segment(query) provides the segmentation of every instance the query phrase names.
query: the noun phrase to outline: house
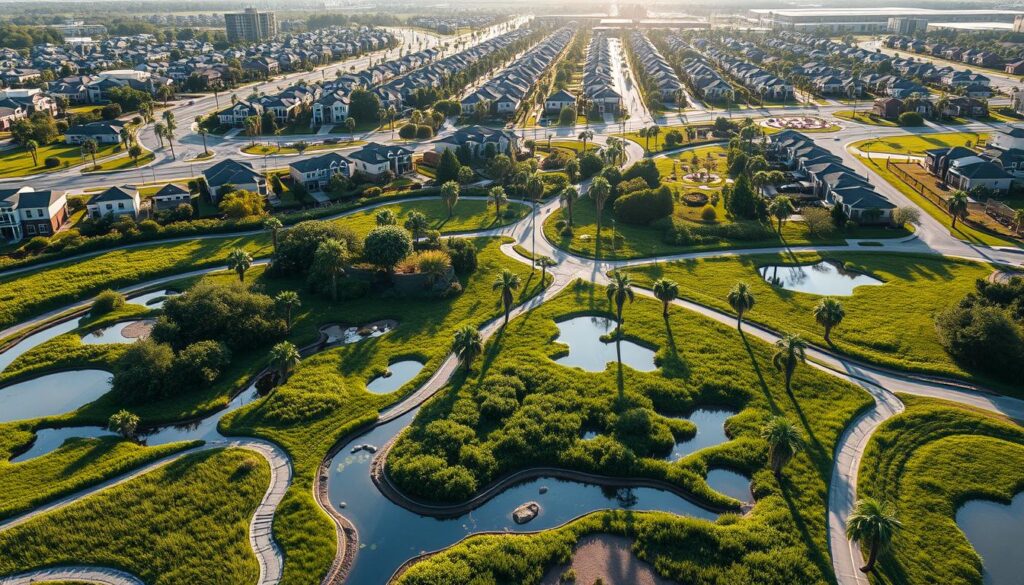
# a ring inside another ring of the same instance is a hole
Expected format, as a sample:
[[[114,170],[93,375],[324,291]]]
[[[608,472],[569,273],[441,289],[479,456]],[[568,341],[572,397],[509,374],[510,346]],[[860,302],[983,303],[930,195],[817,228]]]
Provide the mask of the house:
[[[315,102],[312,107],[311,126],[316,126],[328,124],[342,124],[349,116],[350,101],[347,95],[340,91],[327,93]]]
[[[1017,124],[1001,127],[994,132],[985,149],[979,154],[982,158],[996,164],[1018,181],[1024,180],[1024,125]]]
[[[544,106],[545,112],[557,114],[561,112],[563,108],[575,107],[576,103],[576,98],[572,94],[565,90],[559,90],[547,97]]]
[[[0,237],[9,242],[17,242],[26,237],[48,236],[60,230],[66,223],[69,217],[66,194],[62,191],[35,191],[30,187],[21,187],[16,189],[8,189],[0,190]]]
[[[153,211],[163,211],[172,210],[183,204],[190,205],[192,196],[190,191],[185,187],[181,185],[173,183],[169,183],[156,192],[151,198]]]
[[[227,108],[217,113],[218,123],[223,126],[238,127],[244,125],[246,119],[253,116],[261,116],[264,110],[262,105],[258,103],[252,103],[245,101],[238,101]]]
[[[112,215],[117,216],[128,215],[137,219],[141,206],[141,198],[137,188],[129,186],[114,186],[94,196],[87,204],[88,216],[94,219],[99,219],[105,216]]]
[[[237,161],[229,158],[222,161],[204,170],[203,175],[208,188],[211,201],[215,204],[219,203],[222,191],[225,186],[230,186],[237,190],[251,191],[263,195],[267,195],[267,181],[263,174],[256,171],[250,164]]]
[[[988,116],[988,107],[986,103],[973,98],[965,97],[956,97],[947,99],[948,103],[939,113],[945,116],[968,117],[978,118]]]
[[[1004,70],[1006,73],[1016,75],[1024,75],[1024,59],[1012,62],[1006,64]]]
[[[258,57],[260,58],[248,59],[242,63],[242,70],[255,71],[264,76],[274,75],[280,72],[281,68],[279,63],[276,59],[268,57]]]
[[[468,148],[472,156],[477,157],[482,156],[488,144],[493,144],[496,153],[513,154],[519,152],[519,137],[514,131],[503,129],[493,129],[482,126],[469,126],[471,127],[460,128],[448,136],[436,140],[431,143],[436,153],[440,154],[449,149],[456,150],[464,146]]]
[[[352,162],[352,173],[359,172],[374,178],[379,178],[389,171],[396,176],[411,172],[413,151],[407,148],[396,145],[385,145],[370,142],[359,150],[350,153],[349,158]]]
[[[20,106],[12,107],[6,107],[0,106],[0,131],[9,132],[15,122],[28,116],[24,108]]]
[[[331,152],[315,157],[289,163],[289,172],[294,184],[301,184],[309,191],[314,192],[326,190],[330,184],[331,178],[338,174],[344,177],[351,177],[352,161],[340,154]]]
[[[979,156],[971,156],[957,159],[950,164],[946,177],[946,182],[956,189],[967,191],[980,187],[988,188],[997,193],[1003,194],[1007,193],[1014,178],[998,165]]]
[[[890,97],[885,98],[879,98],[874,101],[873,112],[876,116],[889,120],[893,120],[899,117],[902,112],[903,107],[903,103],[901,99]]]
[[[120,131],[127,126],[125,122],[115,120],[113,121],[101,121],[78,125],[69,128],[65,133],[65,142],[70,145],[81,144],[91,139],[100,144],[117,144],[121,142],[121,138]]]

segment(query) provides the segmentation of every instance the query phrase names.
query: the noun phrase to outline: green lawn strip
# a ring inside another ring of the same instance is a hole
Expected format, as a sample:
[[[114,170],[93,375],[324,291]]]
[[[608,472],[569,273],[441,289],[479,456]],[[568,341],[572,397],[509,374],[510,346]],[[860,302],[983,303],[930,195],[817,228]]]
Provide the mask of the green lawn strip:
[[[0,534],[0,573],[5,574],[62,564],[84,564],[117,568],[130,572],[148,583],[160,584],[214,582],[219,583],[252,583],[258,579],[259,568],[248,538],[249,523],[269,484],[269,466],[260,455],[242,450],[232,449],[194,454],[133,480],[6,531]]]
[[[862,110],[855,113],[851,110],[849,111],[837,111],[832,114],[837,118],[862,124],[889,127],[897,127],[900,125],[893,121],[884,119],[873,114]]]
[[[142,155],[136,160],[127,155],[120,156],[104,161],[100,162],[95,166],[90,165],[81,171],[84,173],[90,173],[104,171],[111,171],[129,169],[133,169],[151,162],[155,159],[155,154],[147,148]]]
[[[977,229],[958,221],[956,228],[952,228],[952,217],[944,210],[939,208],[927,198],[921,195],[886,168],[884,161],[875,161],[862,156],[858,156],[859,160],[900,191],[926,212],[949,229],[951,235],[959,239],[970,243],[991,246],[1012,246],[1019,247],[1019,243]]]
[[[813,264],[825,259],[838,261],[852,270],[869,274],[885,282],[880,286],[858,286],[851,296],[836,297],[843,305],[847,316],[831,335],[835,350],[863,360],[898,369],[968,379],[976,378],[956,363],[942,347],[935,329],[934,315],[950,306],[951,299],[958,299],[975,290],[975,282],[988,276],[994,269],[984,264],[937,256],[859,252],[776,254],[698,259],[638,267],[630,271],[645,287],[658,278],[668,278],[680,284],[679,297],[733,314],[726,298],[729,291],[738,281],[747,283],[756,297],[756,306],[745,317],[776,331],[797,334],[818,345],[826,347],[821,326],[816,323],[812,311],[822,296],[791,291],[769,285],[757,271],[763,266]],[[981,378],[981,382],[993,387],[1006,388],[1004,384]]]
[[[510,324],[507,331],[491,340],[470,379],[426,403],[387,461],[394,480],[414,481],[416,467],[402,467],[419,461],[424,478],[439,496],[461,493],[468,478],[477,486],[502,473],[546,464],[613,475],[639,475],[673,482],[703,500],[736,506],[736,502],[709,489],[703,479],[710,467],[727,467],[752,476],[757,502],[749,516],[725,515],[716,524],[675,515],[622,512],[594,514],[560,529],[527,536],[479,536],[418,564],[401,579],[403,584],[433,583],[438,575],[470,575],[500,582],[537,583],[546,566],[565,557],[580,534],[599,532],[623,533],[637,538],[636,550],[665,576],[682,583],[816,583],[832,581],[824,509],[835,441],[849,420],[872,402],[864,391],[805,365],[796,371],[792,395],[786,392],[781,374],[771,364],[772,347],[690,312],[673,309],[667,322],[662,317],[660,303],[641,296],[624,308],[625,337],[656,349],[660,370],[647,374],[623,367],[624,399],[619,400],[615,363],[596,373],[563,367],[551,361],[567,351],[558,341],[555,320],[583,314],[608,315],[609,306],[603,290],[580,284]],[[728,406],[741,411],[725,424],[732,440],[671,463],[662,458],[675,442],[693,435],[694,425],[678,419],[698,407]],[[765,446],[758,432],[772,413],[785,414],[800,430],[809,445],[785,470],[780,484],[765,467]],[[524,388],[508,397],[479,382],[498,375],[520,377]],[[579,439],[587,429],[599,435],[588,442]],[[434,457],[441,458],[444,474],[436,474]],[[504,405],[490,403],[497,395],[510,402]],[[405,485],[412,492],[423,492],[423,487]]]
[[[402,202],[358,212],[334,221],[352,229],[362,237],[376,227],[376,215],[385,209],[393,211],[398,219],[398,225],[402,225],[412,211],[416,211],[424,214],[428,218],[430,229],[434,229],[446,234],[476,231],[499,227],[518,221],[529,213],[529,207],[520,203],[512,202],[502,208],[503,215],[508,211],[507,215],[499,220],[495,217],[493,206],[483,200],[462,200],[457,203],[450,219],[445,205],[439,198],[435,200],[425,200]]]
[[[1024,486],[1024,477],[1020,472],[1024,464],[1024,428],[991,414],[954,403],[934,399],[900,395],[908,409],[878,429],[868,446],[861,464],[858,483],[859,495],[886,500],[894,506],[904,529],[896,532],[890,554],[881,557],[873,584],[982,583],[981,560],[955,522],[956,509],[969,500],[982,499],[1008,503]]]
[[[68,145],[61,142],[39,147],[37,153],[38,166],[33,164],[33,159],[30,153],[22,147],[17,147],[0,153],[0,178],[15,177],[58,171],[68,167],[74,167],[91,161],[91,156],[83,157],[81,149],[78,145]],[[99,147],[96,154],[96,159],[111,155],[120,150],[120,145],[105,145]],[[44,161],[52,156],[61,161],[59,166],[48,168],[44,166]]]
[[[870,139],[859,141],[849,145],[864,152],[898,154],[921,156],[929,150],[959,146],[966,146],[969,142],[972,146],[983,144],[989,134],[974,132],[954,132],[946,133],[917,134]]]
[[[243,153],[257,155],[274,155],[278,154],[282,155],[299,154],[299,150],[292,146],[271,145],[259,143],[258,144],[245,146],[242,150]],[[302,152],[328,151],[349,148],[365,144],[367,143],[362,140],[346,140],[341,142],[330,144],[325,143],[309,144]]]
[[[629,140],[641,146],[648,153],[654,153],[659,152],[665,149],[665,138],[668,133],[674,130],[678,131],[683,135],[684,142],[677,147],[686,147],[692,145],[693,142],[699,143],[704,141],[689,141],[686,138],[686,127],[698,129],[702,132],[706,132],[712,128],[711,122],[706,124],[676,125],[660,126],[660,130],[658,134],[650,138],[640,136],[639,131],[635,131],[613,134],[615,136]]]
[[[281,445],[292,457],[295,470],[294,482],[275,518],[274,534],[286,554],[285,583],[317,583],[333,561],[337,545],[332,521],[317,507],[310,490],[319,465],[330,448],[347,432],[376,418],[377,410],[397,401],[401,396],[424,383],[435,372],[449,352],[453,331],[466,324],[477,326],[501,315],[499,297],[490,287],[498,273],[505,267],[520,275],[523,284],[515,299],[520,303],[539,292],[539,271],[531,275],[529,266],[505,256],[499,249],[505,239],[477,239],[479,267],[470,276],[462,278],[464,292],[448,299],[418,297],[386,300],[373,296],[333,303],[322,297],[308,294],[304,279],[282,279],[254,276],[253,280],[272,295],[281,290],[296,290],[303,298],[290,339],[298,345],[316,340],[318,326],[329,323],[362,324],[385,318],[398,320],[398,328],[386,335],[335,348],[305,359],[286,385],[275,390],[268,397],[227,416],[221,425],[223,433],[262,437]],[[425,363],[423,371],[396,393],[377,395],[365,392],[365,384],[385,371],[388,364],[403,359],[415,359]]]

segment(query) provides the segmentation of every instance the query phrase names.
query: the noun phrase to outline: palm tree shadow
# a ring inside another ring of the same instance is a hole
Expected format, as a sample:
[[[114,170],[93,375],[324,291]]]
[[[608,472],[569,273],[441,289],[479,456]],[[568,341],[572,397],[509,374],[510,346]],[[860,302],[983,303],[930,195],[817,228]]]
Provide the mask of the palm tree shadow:
[[[508,324],[499,328],[490,341],[486,344],[483,356],[479,366],[479,376],[482,380],[486,375],[490,367],[501,351],[502,343]]]
[[[769,406],[773,413],[777,414],[781,411],[776,404],[758,363],[757,359],[744,332],[740,328],[739,333],[761,387],[763,393]]]
[[[666,375],[685,379],[689,379],[691,372],[688,364],[679,353],[675,341],[669,318],[665,317],[666,338],[668,343],[664,354],[662,368]]]
[[[818,568],[822,575],[831,575],[833,570],[831,561],[823,556],[815,539],[810,533],[806,522],[797,509],[789,494],[789,490],[780,482],[780,491],[799,534],[805,545],[811,560]]]
[[[813,451],[813,455],[816,461],[818,461],[829,458],[829,454],[824,448],[816,436],[805,415],[798,401],[790,389],[786,393],[789,398],[798,417],[809,439],[810,446]],[[822,477],[827,482],[829,474],[822,472]]]

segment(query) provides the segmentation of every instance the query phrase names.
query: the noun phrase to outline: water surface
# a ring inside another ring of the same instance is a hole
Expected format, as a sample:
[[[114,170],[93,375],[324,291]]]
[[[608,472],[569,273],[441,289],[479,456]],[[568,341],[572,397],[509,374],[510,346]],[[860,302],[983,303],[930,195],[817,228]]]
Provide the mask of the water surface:
[[[768,283],[788,290],[811,294],[831,296],[848,296],[853,294],[855,288],[859,286],[873,286],[885,284],[880,280],[864,274],[844,270],[840,264],[832,261],[822,261],[812,265],[797,266],[793,265],[772,265],[760,267],[759,272]]]
[[[569,354],[554,361],[565,366],[578,367],[591,372],[601,372],[605,370],[608,363],[616,361],[616,342],[603,342],[601,337],[614,330],[616,322],[605,317],[589,316],[581,316],[556,323],[560,332],[556,341],[569,346]],[[648,372],[656,370],[655,359],[655,351],[628,340],[621,340],[621,362],[639,371]]]
[[[112,325],[82,334],[81,343],[90,344],[125,344],[134,343],[140,340],[148,338],[152,325],[155,321],[147,319],[145,320],[133,320],[118,322]],[[148,324],[146,332],[142,335],[135,337],[129,337],[125,335],[125,329],[137,324]]]
[[[1024,581],[1021,552],[1024,541],[1024,491],[1016,495],[1009,505],[987,500],[970,500],[958,509],[955,518],[956,522],[983,561],[983,584],[988,585],[1020,585]]]
[[[720,468],[713,468],[708,471],[706,481],[713,490],[736,499],[745,503],[753,503],[753,497],[750,479],[743,475],[731,470]]]
[[[668,459],[674,461],[703,449],[727,442],[729,439],[725,432],[724,424],[727,419],[735,415],[735,411],[724,409],[698,409],[685,418],[696,425],[696,434],[692,439],[676,443]]]
[[[109,391],[111,386],[111,374],[105,371],[89,369],[66,371],[49,374],[0,388],[0,422],[4,422],[59,415],[71,412],[97,399]]]
[[[370,381],[367,385],[367,390],[373,393],[380,394],[384,394],[392,392],[399,389],[406,383],[414,378],[424,367],[423,363],[413,360],[403,360],[391,364],[388,368],[390,376],[379,376]]]

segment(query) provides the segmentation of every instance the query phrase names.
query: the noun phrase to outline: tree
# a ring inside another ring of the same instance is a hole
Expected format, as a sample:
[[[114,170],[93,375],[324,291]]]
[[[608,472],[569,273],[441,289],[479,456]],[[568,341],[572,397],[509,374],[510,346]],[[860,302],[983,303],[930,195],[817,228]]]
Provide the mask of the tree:
[[[791,385],[792,377],[798,364],[806,361],[806,351],[807,343],[798,335],[786,334],[775,342],[775,352],[773,356],[773,364],[777,370],[783,371],[785,379],[785,383],[786,391],[791,393]]]
[[[501,207],[509,201],[505,189],[500,186],[493,186],[488,192],[488,200],[494,205],[496,222],[501,220]]]
[[[896,514],[887,503],[881,502],[873,498],[864,498],[857,501],[853,511],[847,519],[846,534],[848,538],[862,546],[868,546],[869,554],[867,562],[860,570],[865,573],[870,573],[874,568],[879,553],[888,549],[895,533],[902,528],[902,523],[896,518]]]
[[[437,168],[435,178],[436,183],[442,185],[450,181],[458,181],[458,177],[462,164],[453,150],[449,148],[442,152]]]
[[[845,316],[845,311],[840,301],[831,297],[827,297],[820,300],[818,304],[813,308],[813,313],[817,322],[824,327],[824,340],[831,345],[830,333],[834,327],[839,325]]]
[[[492,285],[492,290],[499,291],[504,312],[504,324],[507,325],[509,319],[509,315],[514,302],[514,292],[520,288],[521,284],[520,276],[505,268],[501,273],[497,275]]]
[[[364,242],[364,259],[369,262],[386,270],[392,272],[395,266],[409,255],[412,250],[412,239],[409,232],[397,226],[385,226],[376,228],[369,233]]]
[[[762,438],[768,442],[768,462],[776,478],[781,478],[782,469],[789,463],[796,454],[804,448],[804,441],[802,436],[793,424],[786,418],[782,416],[775,416],[767,421],[761,432]]]
[[[452,218],[454,214],[454,209],[459,200],[460,192],[460,187],[458,182],[454,181],[446,181],[441,188],[441,198],[447,209],[449,218]]]
[[[163,142],[165,134],[165,126],[162,122],[158,122],[154,124],[154,135],[158,138],[158,142],[161,148],[162,148],[164,144]],[[247,130],[249,130],[249,119],[245,121]],[[249,136],[254,136],[256,132],[249,132]]]
[[[143,155],[143,150],[141,146],[137,144],[132,144],[128,149],[128,153],[129,157],[133,160],[133,164],[137,167],[139,158]]]
[[[1024,225],[1024,208],[1020,208],[1015,211],[1013,218],[1015,228],[1015,232],[1019,235],[1021,230],[1022,225]]]
[[[375,216],[375,222],[378,227],[397,224],[397,217],[395,213],[392,209],[385,208],[377,212]]]
[[[470,370],[472,361],[483,352],[483,342],[479,331],[471,326],[467,325],[454,332],[452,350],[455,354],[462,362],[467,372]]]
[[[732,214],[737,217],[745,219],[753,219],[757,217],[757,200],[751,186],[749,178],[744,174],[740,174],[730,189],[724,190],[727,210]]]
[[[558,262],[551,258],[546,256],[542,256],[535,259],[534,264],[542,268],[542,274],[541,281],[542,285],[546,279],[546,271],[548,268],[556,266]]]
[[[119,433],[125,440],[134,440],[140,423],[140,417],[127,410],[123,409],[110,416],[107,427],[110,431]]]
[[[287,341],[276,343],[272,348],[269,355],[270,367],[276,369],[280,377],[281,383],[287,382],[291,372],[301,361],[301,355],[295,345]]]
[[[955,230],[957,219],[966,220],[968,212],[969,197],[967,193],[961,190],[956,190],[947,201],[947,209],[952,218],[952,223],[951,227]]]
[[[581,131],[578,135],[578,139],[583,142],[581,153],[587,153],[587,142],[594,139],[594,131],[587,129],[587,130]]]
[[[170,147],[172,155],[172,159],[176,160],[176,157],[173,144],[174,132],[177,128],[173,111],[167,110],[163,112],[164,128],[164,137],[167,141],[168,146]]]
[[[33,166],[38,166],[38,153],[39,143],[33,139],[27,139],[24,144],[25,149],[29,152],[32,158],[33,162]]]
[[[744,314],[753,309],[755,302],[755,298],[748,284],[741,282],[735,285],[730,291],[727,296],[727,300],[732,308],[737,314],[737,329],[741,330]]]
[[[278,249],[278,237],[279,231],[284,227],[281,221],[275,217],[269,216],[263,220],[262,227],[271,233],[273,253],[276,258]]]
[[[344,121],[344,126],[350,137],[350,141],[354,141],[354,131],[357,125],[356,120],[352,117],[346,117]]]
[[[227,264],[229,269],[234,271],[238,274],[240,282],[244,282],[244,277],[246,272],[252,265],[253,257],[242,248],[236,248],[231,251],[227,257]]]
[[[606,287],[606,294],[609,300],[614,303],[616,310],[616,316],[619,326],[619,338],[621,336],[623,320],[622,316],[624,304],[628,301],[633,303],[634,297],[634,292],[632,286],[633,282],[628,274],[620,271],[616,271],[611,274],[612,280]]]
[[[599,234],[602,227],[602,217],[604,208],[611,193],[611,187],[607,180],[603,177],[597,177],[592,182],[588,193],[595,203],[597,214],[597,228]]]
[[[781,237],[783,223],[795,212],[795,208],[790,197],[783,195],[778,195],[771,200],[768,209],[770,215],[776,219],[778,223],[778,230]]]
[[[566,163],[565,168],[565,172],[571,183],[577,183],[580,179],[580,165],[578,159],[574,158],[570,158]]]
[[[575,203],[579,196],[579,192],[575,187],[569,186],[562,190],[560,197],[560,201],[566,211],[566,216],[567,224],[570,228],[574,225],[573,212]]]
[[[653,283],[652,290],[656,298],[660,300],[663,304],[663,317],[667,320],[669,313],[669,307],[671,302],[678,296],[679,288],[677,283],[668,279],[660,278]]]
[[[378,121],[378,112],[382,109],[380,100],[376,95],[365,89],[361,88],[355,88],[350,95],[350,101],[349,114],[359,123],[367,124]]]
[[[290,332],[292,328],[292,317],[294,311],[301,307],[301,300],[299,296],[295,291],[286,290],[278,293],[274,298],[275,307],[280,311],[284,313],[286,328]]]
[[[328,239],[320,243],[315,253],[310,273],[310,278],[328,278],[331,301],[337,301],[337,278],[345,274],[345,267],[348,261],[348,250],[344,242],[332,239]]]
[[[207,147],[207,138],[208,130],[204,124],[204,120],[202,116],[197,116],[195,119],[197,129],[197,133],[201,136],[203,144],[204,152],[204,157],[209,157],[210,154]]]
[[[93,139],[88,139],[81,143],[81,151],[84,156],[90,156],[92,160],[94,168],[96,165],[96,156],[98,149],[97,142]]]
[[[430,227],[429,221],[425,215],[421,212],[415,210],[410,212],[404,223],[404,228],[410,232],[415,239],[421,238]]]
[[[472,182],[475,177],[475,173],[471,167],[466,165],[460,166],[457,176],[457,182],[460,184],[468,184]]]

